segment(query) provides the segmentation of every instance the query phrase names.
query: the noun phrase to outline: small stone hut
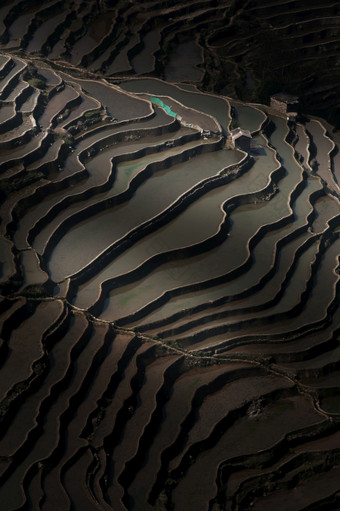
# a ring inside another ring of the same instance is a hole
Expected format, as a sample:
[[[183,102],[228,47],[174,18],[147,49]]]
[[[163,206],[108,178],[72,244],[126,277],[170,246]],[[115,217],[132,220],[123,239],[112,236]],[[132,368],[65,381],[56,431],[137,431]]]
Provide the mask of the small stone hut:
[[[286,116],[288,120],[295,120],[297,116],[298,98],[297,96],[292,95],[284,93],[278,93],[271,96],[270,101],[270,107],[280,112]]]
[[[252,138],[250,131],[246,130],[243,129],[239,127],[231,131],[231,138],[230,136],[231,145],[233,148],[237,148],[245,151],[249,151]]]

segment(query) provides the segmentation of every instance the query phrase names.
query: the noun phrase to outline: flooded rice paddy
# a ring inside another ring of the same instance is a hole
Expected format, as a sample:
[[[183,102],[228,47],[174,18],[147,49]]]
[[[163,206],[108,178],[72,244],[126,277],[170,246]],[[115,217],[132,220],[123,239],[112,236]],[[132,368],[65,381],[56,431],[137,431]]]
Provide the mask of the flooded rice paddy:
[[[165,510],[265,509],[265,502],[282,510],[281,498],[298,477],[299,504],[288,509],[301,510],[324,500],[335,505],[339,479],[329,478],[319,490],[321,496],[309,496],[316,478],[337,473],[339,442],[339,347],[340,211],[337,184],[337,142],[317,118],[293,123],[264,105],[248,104],[152,78],[125,78],[119,86],[44,67],[36,69],[45,81],[45,89],[32,88],[28,95],[24,59],[14,58],[1,80],[0,113],[1,316],[0,435],[0,509],[79,509]],[[169,81],[197,79],[198,52],[190,45],[192,68],[173,52],[166,73]],[[160,43],[160,32],[152,31],[144,39],[145,49],[129,62],[129,46],[118,56],[123,69],[127,61],[139,73]],[[102,40],[91,31],[79,38],[71,60],[75,64]],[[229,137],[231,121],[252,133],[250,148],[231,148]],[[150,99],[150,95],[164,100],[178,115],[172,116]],[[38,51],[37,38],[47,35],[47,25],[30,40],[30,52]],[[217,129],[202,131],[197,120],[207,119]],[[11,28],[19,34],[22,19]],[[18,124],[6,129],[13,116]],[[185,42],[176,49],[184,54]]]

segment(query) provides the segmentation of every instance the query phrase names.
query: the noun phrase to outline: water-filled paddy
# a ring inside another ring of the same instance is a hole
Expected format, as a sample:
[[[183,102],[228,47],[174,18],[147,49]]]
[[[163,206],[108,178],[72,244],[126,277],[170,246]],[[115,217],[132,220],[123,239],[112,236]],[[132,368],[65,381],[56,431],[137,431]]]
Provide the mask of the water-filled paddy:
[[[224,150],[210,153],[199,155],[180,164],[173,165],[171,168],[157,171],[139,187],[135,194],[127,204],[123,204],[78,225],[72,229],[66,234],[53,252],[51,263],[51,270],[55,261],[60,266],[60,256],[64,260],[63,265],[69,260],[70,266],[64,266],[63,272],[72,273],[91,261],[92,257],[138,225],[156,215],[165,209],[181,195],[201,181],[215,175],[223,168],[226,161]],[[87,242],[90,231],[94,243],[93,250],[84,252],[80,245]],[[68,258],[73,249],[78,252],[78,261],[72,258],[73,262]],[[66,260],[64,246],[68,246]],[[161,195],[158,190],[162,190]]]
[[[116,144],[101,151],[85,165],[88,177],[79,184],[72,187],[72,195],[76,196],[82,193],[86,195],[80,197],[80,203],[76,200],[74,205],[71,204],[67,209],[63,209],[60,214],[55,216],[52,222],[35,237],[34,245],[37,250],[42,251],[45,243],[51,231],[64,219],[77,211],[81,210],[84,206],[84,200],[87,206],[97,203],[99,198],[103,201],[111,197],[117,196],[128,189],[130,184],[134,177],[145,168],[148,164],[163,160],[176,154],[177,149],[167,149],[165,145],[167,137],[162,136],[155,138],[153,145],[150,137],[150,149],[151,155],[138,158],[138,152],[145,147],[143,142],[128,142],[125,144]],[[92,200],[87,199],[86,192],[96,187],[104,187],[109,181],[111,178],[112,184],[108,185]],[[63,192],[58,192],[47,199],[44,204],[38,207],[40,211],[42,206],[46,211],[46,206],[50,206],[57,203],[57,197],[62,197]],[[133,159],[129,162],[126,157],[124,162],[120,163],[113,161],[115,157],[119,157],[131,153],[136,153],[137,159]],[[193,148],[201,143],[193,141],[185,145],[183,150]],[[77,161],[79,171],[83,168],[81,163]],[[158,152],[157,147],[162,146]],[[155,150],[151,151],[154,144]],[[180,137],[184,133],[180,133]]]
[[[15,64],[5,77],[1,82],[0,87],[0,93],[4,93],[3,92],[11,81],[15,75],[19,74],[26,66],[27,65],[23,62],[15,59],[14,64]]]
[[[15,128],[11,130],[6,131],[0,135],[0,142],[11,141],[15,141],[17,137],[20,137],[30,130],[35,127],[36,123],[32,115],[23,117],[21,124]],[[0,159],[4,154],[10,155],[15,154],[14,148],[6,151],[1,151]]]
[[[15,113],[15,106],[12,104],[3,104],[0,109],[0,123],[2,123],[6,121],[12,117]]]
[[[229,123],[229,112],[228,103],[223,99],[216,96],[208,95],[197,92],[191,92],[183,90],[173,85],[159,80],[151,79],[139,79],[129,81],[121,82],[120,86],[127,91],[139,93],[146,92],[155,95],[163,95],[172,97],[184,105],[204,112],[215,117],[222,127],[225,130]]]
[[[66,85],[64,90],[54,96],[49,102],[43,114],[39,119],[39,123],[42,129],[46,129],[49,127],[52,121],[66,106],[70,101],[76,99],[80,94],[70,86]]]
[[[198,320],[195,325],[190,328],[190,324],[185,328],[181,328],[180,333],[168,333],[173,327],[172,325],[169,330],[165,329],[164,335],[168,339],[179,339],[202,332],[203,339],[210,336],[204,334],[205,329],[211,329],[217,327],[223,327],[226,332],[225,337],[228,338],[228,335],[236,336],[239,331],[243,336],[248,326],[248,333],[254,333],[253,321],[258,321],[262,319],[263,324],[278,322],[285,319],[300,303],[301,297],[311,276],[311,264],[312,263],[318,248],[316,243],[306,249],[297,260],[293,273],[288,281],[284,283],[284,292],[278,301],[276,299],[280,292],[280,282],[275,286],[275,279],[271,280],[270,289],[266,289],[259,296],[255,294],[247,298],[230,305],[225,305],[217,310],[221,317],[212,318],[209,322],[208,327],[205,327],[203,320],[201,325]],[[229,334],[231,329],[234,334]],[[202,314],[199,318],[204,319]]]
[[[15,101],[20,95],[24,89],[28,86],[27,82],[23,81],[20,82],[14,87],[10,93],[6,98],[7,103],[8,102]]]
[[[65,18],[65,13],[61,12],[60,14],[57,14],[42,24],[35,32],[34,37],[30,41],[27,47],[27,51],[32,52],[36,52],[40,51],[42,44],[46,41],[48,37],[56,26]]]
[[[204,289],[178,296],[173,298],[163,306],[141,320],[141,324],[147,323],[168,317],[184,309],[193,307],[204,304],[226,297],[236,295],[254,287],[269,270],[274,262],[275,251],[275,247],[278,241],[288,236],[301,226],[305,224],[307,215],[313,210],[308,200],[311,193],[316,190],[320,189],[317,181],[313,180],[310,184],[310,188],[306,187],[293,205],[294,210],[298,213],[297,220],[289,224],[285,228],[276,230],[267,234],[254,248],[252,252],[252,257],[253,263],[250,269],[228,282]],[[279,250],[278,266],[273,277],[269,281],[265,289],[261,291],[261,295],[266,292],[267,286],[270,293],[273,286],[276,287],[282,279],[284,274],[293,264],[295,251],[300,247],[305,240],[311,237],[311,233],[305,232],[304,234],[289,242],[288,239]]]
[[[160,38],[161,38],[160,28],[158,28],[148,32],[143,38],[143,48],[136,56],[131,59],[131,63],[134,70],[136,74],[143,74],[149,72],[151,72],[154,68],[155,63],[153,54],[159,47]]]
[[[21,106],[19,110],[20,111],[23,113],[25,113],[32,112],[37,103],[38,97],[40,96],[40,92],[36,89],[34,91],[28,98]]]
[[[135,45],[139,43],[139,39],[138,35],[133,33],[127,42],[125,38],[125,33],[121,37],[122,47],[120,52],[114,58],[108,66],[106,66],[106,75],[114,75],[128,73],[132,68],[131,63],[128,56],[129,51],[135,47]]]
[[[40,57],[24,60],[46,80],[46,91],[33,89],[20,111],[31,112],[20,125],[2,135],[0,201],[2,262],[0,266],[1,306],[0,450],[2,454],[0,498],[4,510],[49,507],[84,509],[198,509],[282,507],[282,487],[289,508],[317,508],[327,488],[338,489],[338,476],[333,466],[339,446],[333,414],[338,414],[340,214],[335,194],[319,176],[329,168],[334,177],[339,157],[322,125],[312,121],[314,148],[302,124],[296,126],[271,114],[269,124],[254,105],[232,101],[236,111],[230,112],[228,99],[196,92],[193,86],[184,89],[152,79],[124,81],[124,86],[141,88],[140,95],[127,94],[100,81],[80,79],[81,73],[61,74],[66,86],[63,92],[58,67],[74,71],[66,62],[92,51],[85,60],[106,64],[114,74],[118,62],[132,73],[133,67],[153,66],[153,54],[162,40],[158,59],[168,43],[182,50],[191,17],[208,37],[215,8],[195,2],[184,6],[151,5],[156,19],[164,20],[179,9],[181,21],[156,33],[157,23],[137,18],[135,38],[126,37],[138,6],[121,1],[115,8],[121,17],[106,42],[100,38],[113,20],[103,15],[98,26],[98,5],[105,10],[107,2],[76,2],[80,10],[63,33],[57,26],[50,39],[60,54],[67,39],[67,50],[53,70],[40,68]],[[232,112],[236,123],[253,132],[263,129],[252,141],[249,154],[232,150],[222,135],[200,133],[198,119],[217,117],[227,135]],[[12,101],[12,113],[25,96],[25,71],[1,59],[2,120],[9,119],[6,102]],[[33,9],[28,46],[32,50],[43,31]],[[181,116],[176,119],[145,99],[148,94],[162,99]],[[66,113],[60,115],[71,87],[82,101],[69,103]],[[38,114],[42,120],[42,131],[23,133]],[[206,51],[202,63],[206,81],[209,61]],[[73,12],[73,7],[64,2],[60,12]],[[226,62],[226,82],[234,65]],[[228,6],[217,12],[228,20]],[[98,113],[81,117],[89,107]],[[337,507],[334,494],[326,504]],[[310,151],[317,160],[308,162]],[[145,39],[144,53],[138,43]],[[203,10],[195,16],[196,4]],[[292,499],[296,492],[303,500]]]
[[[80,141],[77,145],[77,150],[70,153],[55,177],[55,182],[61,182],[70,176],[76,174],[84,169],[83,164],[79,161],[78,156],[95,143],[104,140],[105,146],[105,139],[125,129],[121,127],[114,127],[114,125],[109,125]],[[56,190],[49,190],[48,192],[39,203],[32,205],[27,212],[26,218],[21,220],[21,226],[25,227],[16,234],[16,241],[21,246],[21,236],[26,237],[25,233],[25,229],[47,213],[49,209],[57,204],[65,198],[64,188]],[[165,113],[159,110],[154,117],[143,122],[129,125],[129,133],[135,129],[139,129],[142,125],[145,128],[158,126],[160,124],[169,122]],[[98,182],[96,173],[89,176],[85,181],[81,180],[79,184],[72,184],[67,187],[70,195],[76,195],[88,189],[91,185],[91,180]],[[58,215],[54,215],[53,219],[39,237],[43,241],[35,240],[35,246],[38,250],[42,250],[42,248],[53,227],[53,224],[58,224]],[[70,205],[67,210],[62,212],[67,215],[68,209],[72,212],[80,209],[85,206],[76,202],[75,206]],[[110,191],[102,193],[93,198],[93,202],[97,201],[99,196],[103,198],[113,194]],[[139,148],[142,142],[135,142],[125,143],[129,151],[136,143]],[[112,150],[120,152],[118,144]],[[108,147],[111,144],[107,142]]]
[[[7,162],[10,156],[10,159],[15,161],[19,159],[24,157],[35,149],[38,148],[42,140],[46,136],[44,132],[40,133],[27,143],[14,149],[11,149],[10,152],[6,151],[2,151],[0,158],[0,163]],[[27,121],[30,123],[30,119]]]
[[[202,56],[201,55],[201,49],[192,41],[178,45],[174,51],[169,54],[169,62],[166,67],[164,72],[166,82],[197,81],[201,80],[202,72],[197,66],[201,63]]]
[[[339,279],[339,275],[334,271],[338,266],[338,259],[340,248],[339,238],[328,248],[323,257],[316,274],[317,289],[315,288],[308,294],[308,305],[301,314],[291,320],[288,325],[281,325],[278,327],[274,324],[270,330],[273,333],[279,331],[288,330],[293,332],[301,327],[322,321],[326,316],[327,310],[331,305],[335,297],[335,286]]]
[[[339,199],[340,195],[340,188],[331,170],[331,162],[330,155],[335,145],[333,141],[327,135],[325,127],[317,120],[312,120],[306,123],[306,128],[314,143],[316,148],[317,148],[315,158],[317,163],[316,172],[327,184],[330,189],[336,194]]]
[[[235,120],[238,126],[251,132],[259,130],[266,117],[264,113],[256,108],[249,105],[245,105],[240,103],[232,102],[231,100],[231,105],[234,109],[235,115]]]
[[[122,298],[121,291],[117,291],[120,297],[120,303],[126,304],[137,309],[142,305],[131,305],[136,301],[138,296],[149,296],[154,285],[159,291],[176,287],[176,280],[184,285],[215,277],[229,271],[245,260],[248,251],[243,251],[247,244],[247,240],[257,231],[256,225],[270,224],[292,214],[289,204],[290,200],[290,192],[296,188],[298,184],[302,182],[302,169],[298,166],[293,158],[291,148],[286,144],[280,145],[279,141],[285,136],[286,131],[284,122],[280,119],[276,119],[276,130],[271,137],[271,142],[275,144],[279,151],[280,157],[284,164],[289,170],[283,178],[278,182],[278,192],[269,203],[253,206],[251,215],[249,215],[249,206],[239,207],[228,220],[231,224],[231,228],[228,241],[233,248],[232,255],[224,255],[225,247],[220,256],[218,247],[209,258],[209,262],[199,263],[196,269],[195,258],[188,259],[191,262],[168,263],[163,270],[155,270],[154,284],[149,283],[153,280],[152,275],[145,279],[145,292],[130,293],[131,285],[127,286],[128,300]],[[136,267],[155,253],[167,252],[173,248],[183,246],[176,236],[176,229],[173,235],[167,236],[167,231],[177,225],[173,222],[154,235],[149,236],[150,249],[146,241],[139,242],[132,250],[121,256],[114,262],[92,282],[98,286],[101,280],[117,276]],[[222,195],[224,190],[210,192],[207,197],[214,202],[220,204],[231,197],[260,190],[268,183],[269,174],[265,173],[265,163],[268,159],[268,173],[277,167],[270,151],[265,150],[264,141],[259,136],[256,142],[258,147],[262,141],[262,150],[264,154],[257,158],[255,164],[250,172],[228,185],[227,189],[230,195]],[[188,215],[193,206],[181,215],[182,223],[176,223],[183,228],[183,224],[189,226],[193,223],[193,218]],[[300,219],[302,226],[305,222],[307,214],[311,211],[307,202]],[[212,205],[204,197],[200,201],[201,206],[206,203],[206,211],[211,210]],[[88,289],[85,284],[81,295],[91,296],[91,284]],[[234,261],[229,267],[222,264],[227,258],[229,262]],[[150,300],[143,298],[146,304],[158,295],[154,295]],[[262,248],[265,253],[267,243],[263,243]],[[124,315],[123,310],[119,309],[118,316]],[[295,214],[299,213],[299,208],[294,207]],[[268,235],[269,247],[273,242]],[[191,245],[189,237],[185,246]],[[216,233],[218,226],[217,221],[214,228]],[[78,303],[85,306],[81,299]],[[260,220],[255,220],[258,213]],[[128,307],[128,314],[133,311]],[[198,261],[203,257],[198,255]],[[204,268],[210,268],[205,273]],[[211,228],[211,235],[215,231]],[[118,309],[117,304],[113,308]],[[194,236],[191,241],[195,242]],[[300,200],[296,202],[303,204]]]
[[[13,24],[12,22],[10,33],[10,39],[8,43],[4,46],[9,49],[15,47],[19,47],[20,43],[20,40],[26,32],[30,21],[32,17],[32,12],[30,12],[20,16],[16,18]]]
[[[151,113],[150,107],[148,103],[135,97],[125,94],[116,87],[112,86],[93,80],[84,80],[76,78],[71,80],[79,84],[83,88],[85,92],[95,97],[99,98],[104,107],[106,107],[108,113],[116,119],[121,120],[134,119],[138,117],[143,117]],[[66,79],[68,78],[66,74]]]
[[[91,299],[97,294],[96,290],[100,282],[131,270],[135,268],[146,260],[158,253],[163,253],[170,250],[179,249],[202,241],[217,232],[219,224],[224,216],[220,206],[233,195],[233,182],[227,186],[224,186],[206,193],[199,201],[195,201],[186,208],[179,217],[175,217],[172,221],[136,242],[130,249],[119,256],[106,268],[99,273],[96,277],[82,286],[82,291],[77,297],[77,305],[84,307],[84,295]],[[229,151],[226,156],[230,157],[229,164],[226,157],[225,165],[236,163],[240,159],[235,152]],[[122,167],[121,163],[118,168]]]

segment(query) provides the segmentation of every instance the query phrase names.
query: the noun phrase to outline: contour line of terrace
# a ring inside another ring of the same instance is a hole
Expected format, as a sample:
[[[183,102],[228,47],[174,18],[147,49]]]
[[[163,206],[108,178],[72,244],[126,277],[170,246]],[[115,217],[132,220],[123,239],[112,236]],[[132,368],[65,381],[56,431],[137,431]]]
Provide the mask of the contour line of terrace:
[[[119,137],[123,134],[132,132],[123,127],[120,122],[113,126],[108,124],[100,127],[107,130],[107,127],[115,132],[108,135],[106,130],[102,135],[100,130],[98,134],[96,142],[88,142],[89,145],[85,145],[80,152],[74,153],[75,163],[77,162],[77,169],[73,172],[66,172],[66,175],[58,176],[54,182],[64,183],[65,184],[75,177],[80,179],[86,172],[86,168],[83,163],[86,161],[89,156],[89,150],[96,148],[96,151],[110,146],[110,141],[115,140],[115,137]],[[157,131],[158,127],[147,127],[143,126],[140,130],[138,127],[138,123],[137,121],[135,128],[139,133],[141,131],[147,133],[156,129]],[[33,232],[41,222],[40,220],[36,220],[28,235],[31,239]],[[47,215],[51,214],[55,207],[58,207],[59,202],[51,206],[46,213]],[[110,183],[113,176],[111,168],[110,175],[104,185]],[[76,193],[76,196],[80,197],[82,193],[81,190]],[[87,141],[87,138],[80,137],[80,141]],[[105,202],[104,198],[100,203]],[[86,191],[86,186],[83,192]],[[96,131],[95,129],[90,131]],[[48,183],[52,185],[54,183]],[[79,206],[81,210],[83,208]]]
[[[261,124],[261,127],[262,125],[265,121],[266,120],[265,118]],[[263,113],[262,110],[261,113]],[[210,117],[211,117],[211,116],[210,115]],[[90,262],[90,264],[91,264],[91,263]]]
[[[183,243],[178,246],[170,248],[166,250],[159,250],[133,267],[121,273],[108,277],[103,280],[99,279],[100,272],[98,272],[97,279],[98,293],[96,298],[93,303],[97,302],[102,293],[102,288],[111,285],[112,281],[118,280],[132,274],[140,275],[143,270],[151,261],[160,259],[158,257],[166,257],[172,253],[185,253],[185,251],[205,246],[208,241],[219,239],[227,222],[227,217],[226,208],[229,202],[231,202],[239,196],[235,195],[228,198],[220,204],[218,209],[223,214],[215,232],[204,238],[194,243],[187,244]],[[221,176],[225,175],[226,184],[230,182],[230,177],[237,177],[237,174],[234,169],[240,168],[247,161],[247,156],[243,151],[239,151],[243,156],[237,163],[233,163],[222,169],[217,175]],[[133,228],[120,239],[128,238],[130,234],[136,229]],[[82,269],[77,272],[67,277],[77,277],[77,274],[81,274]],[[95,261],[91,261],[88,265],[89,266]],[[77,283],[78,286],[83,284]],[[157,219],[157,216],[153,217]]]
[[[125,235],[114,242],[110,246],[103,249],[103,251],[96,255],[95,259],[91,260],[88,264],[73,274],[71,275],[74,277],[85,272],[86,273],[93,262],[104,257],[125,239],[128,234],[130,235],[137,233],[140,229],[144,229],[155,222],[155,220],[170,215],[172,211],[181,205],[183,200],[190,198],[193,193],[201,188],[207,181],[209,182],[214,178],[210,177],[197,182],[192,188],[186,190],[166,207],[144,222],[133,227]],[[180,154],[181,156],[190,157],[196,149],[195,147],[190,149],[183,149]],[[49,250],[48,246],[53,240],[54,234],[52,233],[48,240],[44,250],[44,254]],[[177,155],[172,155],[161,161],[162,165],[166,164],[167,161],[171,161],[171,159],[177,159]],[[209,143],[209,145],[218,145],[222,142],[222,137],[217,140]],[[145,166],[142,171],[145,172],[150,163]],[[124,194],[127,192],[121,192]]]
[[[226,276],[225,274],[223,275],[215,276],[203,281],[198,281],[175,287],[170,290],[167,290],[162,293],[156,298],[145,304],[145,303],[138,309],[124,317],[119,319],[119,321],[123,320],[125,322],[130,319],[141,311],[148,308],[150,304],[155,303],[160,300],[166,295],[179,293],[184,289],[193,289],[205,283],[218,281]],[[268,177],[268,182],[261,190],[257,190],[246,195],[252,196],[255,198],[259,198],[275,184],[275,175],[277,179],[279,179],[280,169],[282,168],[280,163],[276,161],[277,165],[275,169],[272,169]],[[245,261],[236,268],[230,270],[226,275],[232,275],[242,270],[242,268],[247,266],[251,257],[251,251],[249,248],[249,244],[247,244],[247,254]],[[230,200],[234,200],[238,198],[242,198],[243,194],[239,194],[230,198]],[[245,153],[243,161],[247,159],[248,155]],[[239,164],[234,164],[234,166],[239,166]],[[276,160],[275,154],[273,159]],[[254,236],[258,236],[256,232]],[[222,170],[220,174],[224,171]]]
[[[297,189],[298,185],[299,187],[299,183],[298,183],[292,192],[293,194],[294,192],[294,190]],[[300,165],[300,167],[302,171],[302,167]],[[288,146],[290,145],[286,142]],[[290,209],[291,211],[291,206]],[[301,181],[300,182],[301,184]]]

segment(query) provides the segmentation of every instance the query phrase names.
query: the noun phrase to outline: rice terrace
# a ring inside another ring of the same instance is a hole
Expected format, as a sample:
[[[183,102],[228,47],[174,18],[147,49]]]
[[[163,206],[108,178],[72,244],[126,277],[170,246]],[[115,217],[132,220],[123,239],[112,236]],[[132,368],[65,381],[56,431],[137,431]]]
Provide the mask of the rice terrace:
[[[340,509],[340,64],[339,3],[334,0],[182,0],[86,0],[2,0],[0,7],[0,236],[1,251],[0,418],[0,511],[173,511],[326,511]]]

